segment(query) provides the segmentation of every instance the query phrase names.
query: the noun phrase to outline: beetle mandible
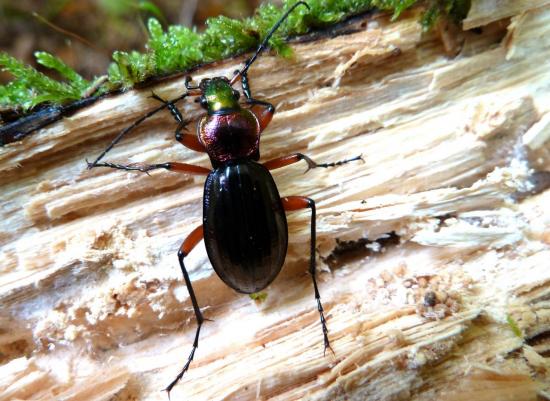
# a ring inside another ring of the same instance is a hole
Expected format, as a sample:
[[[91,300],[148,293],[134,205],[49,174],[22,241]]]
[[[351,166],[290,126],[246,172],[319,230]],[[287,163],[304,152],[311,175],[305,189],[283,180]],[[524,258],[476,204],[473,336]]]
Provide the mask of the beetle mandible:
[[[316,207],[313,199],[301,196],[281,197],[269,171],[304,160],[309,168],[334,166],[361,159],[361,156],[331,163],[318,164],[305,155],[298,153],[259,163],[260,155],[259,149],[260,135],[272,119],[275,109],[272,104],[253,98],[249,84],[247,71],[267,45],[270,38],[281,24],[296,7],[302,5],[310,9],[306,2],[300,1],[291,6],[271,29],[254,54],[230,80],[225,77],[205,78],[196,86],[190,85],[191,80],[188,76],[185,80],[186,93],[168,102],[153,93],[152,97],[162,102],[161,106],[146,114],[121,132],[93,163],[88,163],[88,168],[103,167],[144,172],[159,169],[207,176],[204,188],[203,209],[203,224],[192,231],[179,247],[178,258],[182,273],[189,293],[197,323],[197,327],[191,351],[185,364],[177,376],[165,389],[169,393],[188,369],[198,346],[199,336],[204,319],[183,260],[204,237],[207,254],[216,273],[228,286],[241,293],[249,294],[258,292],[268,286],[280,272],[287,252],[288,234],[285,212],[307,208],[311,210],[311,230],[309,272],[311,276],[323,334],[324,352],[330,347],[326,322],[316,279]],[[128,132],[147,118],[164,108],[168,109],[178,124],[175,135],[176,140],[190,149],[208,154],[213,170],[199,166],[176,162],[149,164],[138,163],[125,165],[99,161]],[[197,136],[183,132],[187,123],[174,103],[188,96],[198,96],[199,103],[207,113],[197,122]],[[232,87],[240,79],[246,107],[241,107],[239,101],[240,93]]]

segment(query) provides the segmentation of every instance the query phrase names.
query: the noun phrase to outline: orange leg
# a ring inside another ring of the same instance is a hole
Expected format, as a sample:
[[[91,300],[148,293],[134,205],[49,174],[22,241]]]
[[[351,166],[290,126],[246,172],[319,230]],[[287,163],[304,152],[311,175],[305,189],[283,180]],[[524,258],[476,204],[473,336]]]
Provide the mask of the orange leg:
[[[258,119],[260,127],[260,133],[265,129],[272,119],[275,110],[274,106],[269,103],[255,100],[247,102],[251,105],[250,109]]]
[[[159,168],[164,168],[171,171],[196,174],[203,175],[208,175],[211,171],[210,169],[199,166],[184,163],[174,162],[168,162],[170,163],[165,163]]]
[[[260,133],[264,130],[271,121],[275,111],[275,107],[270,103],[253,98],[251,92],[247,74],[248,73],[244,72],[241,77],[241,82],[244,94],[246,98],[246,102],[250,105],[250,111],[252,111],[258,119],[260,127]]]
[[[262,164],[269,170],[271,170],[287,166],[298,162],[304,159],[308,165],[308,170],[313,168],[318,167],[317,163],[315,162],[307,156],[300,153],[296,153],[291,155],[277,158],[268,161]]]
[[[296,153],[291,155],[278,158],[270,160],[262,164],[269,170],[272,170],[293,164],[302,160],[305,160],[308,166],[306,172],[314,168],[320,167],[325,168],[342,165],[349,162],[358,160],[362,160],[361,155],[348,159],[340,161],[328,163],[319,164],[314,161],[306,155],[300,153]]]
[[[178,127],[176,128],[175,135],[176,140],[186,147],[195,151],[202,152],[206,152],[206,148],[200,143],[198,139],[195,135],[187,134],[180,132],[185,129],[188,124],[189,124],[190,120],[184,120],[181,113],[173,101],[167,101],[163,99],[154,93],[152,93],[151,97],[165,104],[168,109],[178,124]]]
[[[324,341],[324,355],[329,348],[334,353],[330,345],[328,335],[328,331],[324,314],[324,310],[320,299],[320,295],[316,279],[316,259],[315,255],[316,249],[316,211],[315,202],[310,198],[299,196],[290,196],[281,198],[285,211],[291,211],[309,208],[311,209],[311,217],[310,252],[310,262],[309,271],[313,280],[315,300],[316,299],[321,322]]]
[[[203,226],[201,225],[193,230],[184,241],[181,246],[178,253],[178,259],[190,297],[198,325],[195,336],[192,348],[187,361],[181,371],[176,377],[165,389],[169,394],[172,389],[188,369],[193,359],[196,348],[197,350],[201,326],[205,320],[198,305],[194,291],[192,287],[191,281],[184,265],[184,259],[200,241],[203,237]]]
[[[125,165],[106,162],[104,163],[97,163],[92,167],[106,167],[130,171],[139,171],[147,173],[150,171],[157,169],[165,169],[171,171],[202,175],[208,175],[212,170],[199,166],[184,163],[174,162],[169,162],[157,164],[150,164],[136,163]]]
[[[202,143],[201,143],[196,135],[180,133],[186,127],[187,123],[183,122],[184,123],[180,124],[176,130],[176,134],[175,136],[176,140],[186,147],[194,151],[206,153],[206,149]]]

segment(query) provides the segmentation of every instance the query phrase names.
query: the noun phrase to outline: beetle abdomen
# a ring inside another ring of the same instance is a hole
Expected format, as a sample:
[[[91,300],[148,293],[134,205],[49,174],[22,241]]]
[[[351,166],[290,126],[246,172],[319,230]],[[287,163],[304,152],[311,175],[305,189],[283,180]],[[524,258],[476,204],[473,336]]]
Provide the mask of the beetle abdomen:
[[[204,239],[208,255],[215,271],[226,284],[239,292],[254,293],[266,287],[277,276],[284,262],[288,243],[288,238],[286,217],[278,191],[271,175],[264,166],[249,160],[228,162],[213,171],[206,179],[203,206],[203,217]]]

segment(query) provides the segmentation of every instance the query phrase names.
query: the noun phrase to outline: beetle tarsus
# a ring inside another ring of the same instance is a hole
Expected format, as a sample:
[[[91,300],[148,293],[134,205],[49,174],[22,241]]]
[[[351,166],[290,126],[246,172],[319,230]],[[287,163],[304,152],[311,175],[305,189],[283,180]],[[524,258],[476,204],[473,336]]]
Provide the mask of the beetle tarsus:
[[[243,72],[241,78],[241,84],[243,91],[244,94],[247,100],[247,101],[254,100],[251,93],[250,86],[248,81],[248,77],[247,72]]]
[[[186,130],[187,125],[192,121],[190,120],[184,120],[183,116],[173,101],[167,101],[159,96],[152,92],[150,97],[155,99],[163,103],[167,107],[174,119],[178,124],[178,125],[175,131],[175,137],[177,141],[182,141],[184,135],[181,131]],[[187,89],[196,89],[194,88],[189,88],[188,84],[191,78],[187,76],[185,80],[185,85]]]
[[[314,287],[314,293],[317,304],[323,334],[324,346],[323,356],[324,354],[325,356],[327,348],[331,350],[334,353],[330,345],[330,341],[328,337],[328,330],[325,316],[324,315],[324,309],[321,300],[316,279],[316,208],[315,201],[310,198],[304,198],[307,202],[307,207],[311,209],[311,221],[310,225],[311,229],[310,236],[310,271]]]
[[[321,300],[316,279],[316,208],[315,201],[310,198],[304,198],[307,202],[307,207],[311,209],[311,221],[310,226],[311,230],[310,235],[310,272],[314,287],[314,293],[317,304],[323,334],[324,346],[324,356],[327,348],[332,350],[328,336],[328,330],[324,313],[324,309]]]
[[[168,101],[162,98],[153,92],[152,93],[150,97],[164,104],[168,109],[173,117],[179,124],[176,133],[180,130],[184,128],[189,122],[189,121],[183,119],[183,117],[181,113],[175,104],[175,101]],[[179,126],[183,125],[183,127]]]
[[[91,163],[87,161],[88,165],[88,169],[96,167],[106,167],[110,168],[123,170],[128,171],[138,171],[143,172],[149,175],[148,172],[152,170],[163,168],[169,170],[171,169],[171,163],[152,164],[134,163],[126,165],[119,164],[107,162],[99,163]]]
[[[307,208],[311,209],[310,238],[310,253],[309,272],[312,278],[314,289],[314,296],[316,301],[323,333],[324,351],[324,355],[326,354],[326,350],[329,349],[334,353],[330,345],[330,341],[328,335],[328,331],[326,319],[324,313],[324,309],[321,300],[317,282],[316,279],[316,208],[315,201],[310,198],[299,196],[291,196],[282,198],[284,208],[286,211],[301,210]]]
[[[188,290],[191,301],[197,322],[197,327],[193,344],[192,349],[185,364],[178,375],[176,377],[165,389],[170,397],[170,392],[173,388],[183,376],[188,369],[194,357],[195,352],[198,347],[200,332],[203,322],[206,320],[203,316],[198,304],[192,285],[190,278],[184,264],[184,259],[203,237],[203,227],[199,226],[191,232],[182,244],[178,253],[178,259],[185,283]]]
[[[321,168],[326,168],[339,166],[350,162],[359,160],[363,160],[362,155],[359,155],[352,158],[347,159],[334,162],[324,163],[317,163],[315,162],[307,156],[303,155],[303,159],[308,163],[308,168],[306,172],[310,170],[311,169],[320,167]]]
[[[270,103],[261,100],[255,99],[252,95],[249,82],[248,81],[248,77],[247,72],[242,73],[241,82],[242,88],[246,99],[246,103],[250,105],[258,105],[265,106],[267,111],[270,113],[275,113],[275,107]]]
[[[90,161],[86,158],[85,161],[87,166],[87,170],[91,170],[92,168],[96,167],[96,165],[97,163],[88,162]]]
[[[303,154],[299,153],[298,154],[298,159],[303,160],[306,162],[308,167],[307,168],[304,173],[306,173],[310,170],[318,167],[322,167],[324,166],[320,165],[313,160],[309,157]]]
[[[279,168],[293,164],[303,160],[307,163],[307,168],[304,173],[305,173],[312,169],[320,167],[323,168],[338,166],[354,161],[359,160],[363,160],[361,155],[348,159],[340,161],[328,163],[318,163],[316,162],[308,156],[301,153],[296,153],[291,155],[278,158],[270,160],[264,163],[264,166],[270,170]]]
[[[173,101],[167,101],[156,94],[153,91],[150,97],[162,103],[167,107],[174,119],[178,124],[178,125],[175,131],[175,139],[180,143],[183,139],[185,134],[182,133],[182,131],[186,130],[187,126],[192,120],[184,120],[183,116]],[[185,81],[185,85],[187,89],[195,89],[193,88],[189,88],[188,84],[191,79],[190,77],[186,77]],[[195,147],[190,147],[194,150],[201,151],[206,151],[203,149],[198,149]]]
[[[180,372],[172,382],[163,390],[167,392],[169,400],[170,398],[170,393],[173,388],[181,379],[188,369],[194,357],[195,352],[198,347],[198,340],[200,332],[201,327],[203,322],[199,321],[196,333],[195,340],[191,352],[188,357],[188,359],[184,366]],[[197,318],[198,320],[198,315]]]
[[[333,356],[337,356],[336,355],[334,351],[329,342],[326,342],[325,345],[323,353],[323,356],[326,357],[326,353],[327,349],[331,352]]]
[[[320,315],[320,319],[322,327],[323,337],[324,341],[324,345],[323,356],[327,356],[326,355],[327,348],[331,351],[333,355],[335,355],[334,351],[331,346],[328,336],[328,330],[326,322],[326,319],[324,315],[324,310],[321,302],[319,293],[317,287],[315,277],[313,277],[315,290],[315,295],[317,302],[318,310]]]

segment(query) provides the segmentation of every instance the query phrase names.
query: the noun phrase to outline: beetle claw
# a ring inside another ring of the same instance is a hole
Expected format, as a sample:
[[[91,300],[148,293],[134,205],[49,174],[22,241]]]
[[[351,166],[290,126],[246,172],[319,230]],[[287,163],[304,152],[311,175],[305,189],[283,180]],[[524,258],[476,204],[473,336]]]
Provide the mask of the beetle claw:
[[[326,344],[325,345],[323,355],[325,358],[327,349],[331,352],[333,356],[336,356],[334,351],[330,345],[330,343]]]
[[[300,158],[306,162],[308,167],[307,168],[304,173],[304,174],[308,172],[310,170],[319,167],[323,167],[323,166],[318,164],[313,160],[307,156],[302,154]]]

